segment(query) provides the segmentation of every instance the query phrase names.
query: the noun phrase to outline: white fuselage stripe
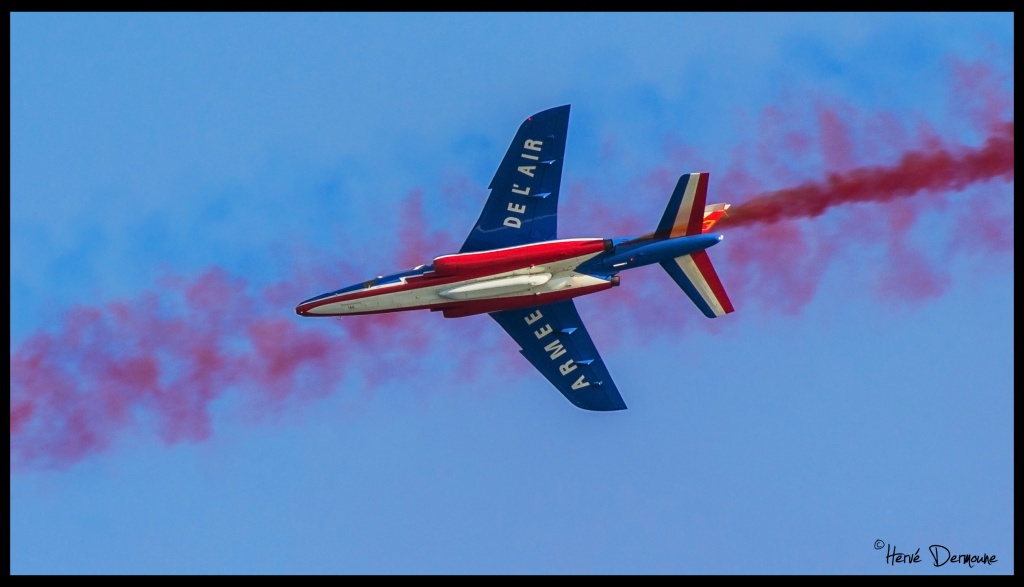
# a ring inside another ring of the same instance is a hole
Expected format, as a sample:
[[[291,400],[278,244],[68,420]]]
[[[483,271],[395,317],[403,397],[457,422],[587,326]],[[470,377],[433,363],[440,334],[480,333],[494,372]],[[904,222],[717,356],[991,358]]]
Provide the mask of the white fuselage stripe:
[[[309,314],[329,315],[421,307],[450,303],[454,300],[441,294],[455,290],[459,292],[476,291],[480,295],[470,298],[462,297],[458,299],[498,299],[541,294],[568,288],[578,288],[601,284],[607,280],[575,272],[579,265],[596,256],[599,252],[562,260],[533,267],[526,266],[518,269],[465,280],[393,292],[383,291],[379,294],[360,298],[327,303],[310,309]],[[510,292],[498,289],[474,288],[469,286],[493,280],[505,280],[511,276],[548,274],[551,278],[537,279],[536,285]],[[373,287],[385,290],[396,283]]]

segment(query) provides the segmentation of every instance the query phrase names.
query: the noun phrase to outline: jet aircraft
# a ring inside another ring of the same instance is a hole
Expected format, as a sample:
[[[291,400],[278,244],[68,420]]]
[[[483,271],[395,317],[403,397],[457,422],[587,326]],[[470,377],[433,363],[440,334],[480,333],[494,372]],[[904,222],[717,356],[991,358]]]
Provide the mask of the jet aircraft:
[[[569,104],[536,113],[523,122],[488,187],[491,192],[477,221],[458,253],[435,257],[429,264],[369,280],[303,301],[295,310],[302,317],[344,316],[424,309],[441,312],[447,319],[487,313],[521,346],[520,352],[573,404],[586,410],[607,411],[627,409],[571,298],[603,291],[620,284],[619,272],[658,262],[707,318],[719,317],[734,310],[705,250],[724,239],[709,230],[726,212],[728,204],[706,205],[708,173],[689,173],[681,176],[654,232],[633,238],[557,238],[557,209],[570,110]]]

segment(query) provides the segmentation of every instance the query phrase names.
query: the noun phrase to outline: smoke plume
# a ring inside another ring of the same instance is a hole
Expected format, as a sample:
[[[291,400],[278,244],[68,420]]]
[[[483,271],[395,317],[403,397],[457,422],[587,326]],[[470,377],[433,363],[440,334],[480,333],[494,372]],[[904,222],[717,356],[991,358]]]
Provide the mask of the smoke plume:
[[[788,219],[814,218],[837,206],[865,202],[889,202],[921,193],[959,191],[974,183],[999,179],[1012,181],[1014,169],[1014,125],[1011,121],[1002,124],[978,149],[958,148],[939,148],[905,153],[895,165],[882,167],[867,167],[829,175],[824,181],[807,183],[762,194],[730,209],[727,216],[718,224],[721,228],[742,226],[760,223],[773,223]]]
[[[170,278],[133,299],[73,308],[63,314],[57,327],[33,334],[15,345],[11,352],[10,441],[12,470],[66,467],[110,448],[137,432],[155,434],[167,444],[202,441],[215,432],[215,407],[264,415],[347,388],[362,396],[392,376],[420,382],[426,354],[450,364],[449,378],[472,377],[487,356],[498,365],[516,364],[515,345],[496,328],[480,328],[485,316],[446,321],[435,313],[388,314],[347,319],[299,319],[291,313],[297,301],[368,277],[355,267],[333,264],[329,268],[301,266],[272,286],[256,287],[218,267],[191,278]],[[701,324],[713,331],[760,309],[795,315],[813,299],[828,267],[863,255],[867,240],[881,245],[881,260],[861,279],[886,299],[919,300],[941,295],[950,280],[915,244],[910,232],[924,210],[934,212],[957,225],[969,224],[975,231],[950,231],[939,251],[946,255],[1013,251],[1012,199],[1005,197],[1006,184],[1013,181],[1013,121],[999,120],[1009,102],[994,91],[986,91],[967,119],[986,134],[978,146],[959,145],[931,131],[913,145],[893,119],[882,113],[869,118],[884,125],[893,155],[888,163],[858,164],[856,156],[863,143],[849,130],[858,114],[842,107],[821,108],[814,119],[817,135],[807,129],[806,116],[793,123],[781,109],[768,109],[762,122],[775,144],[755,141],[737,147],[737,163],[714,175],[711,190],[737,202],[719,228],[731,236],[710,254],[738,312],[722,320],[704,320],[668,279],[634,280],[626,273],[622,286],[580,304],[602,303],[602,320],[587,322],[597,340],[604,329],[618,328],[615,340],[623,340],[623,331],[678,335],[684,325]],[[652,195],[627,208],[619,193],[604,193],[587,180],[564,186],[565,215],[600,232],[584,236],[627,236],[652,229],[680,171],[676,160],[629,181]],[[429,231],[421,190],[413,190],[404,203],[398,238],[381,244],[400,268],[430,261],[431,256],[454,252],[468,230]],[[800,179],[778,159],[781,153],[799,159],[817,158],[823,167],[818,180]],[[983,72],[962,66],[974,87],[984,87]],[[771,188],[758,184],[758,177],[789,183],[789,187]],[[963,206],[951,203],[950,194],[961,196]],[[308,257],[329,258],[329,251]]]

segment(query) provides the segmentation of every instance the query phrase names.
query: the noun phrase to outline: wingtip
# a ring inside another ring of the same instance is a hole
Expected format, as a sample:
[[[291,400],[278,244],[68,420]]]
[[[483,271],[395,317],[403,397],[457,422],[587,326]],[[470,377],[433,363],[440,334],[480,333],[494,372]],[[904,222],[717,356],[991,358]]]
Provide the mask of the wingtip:
[[[564,111],[567,113],[570,109],[570,104],[566,104],[554,107],[538,112],[531,116],[527,118],[527,121],[530,121],[537,117],[547,115],[560,115]]]

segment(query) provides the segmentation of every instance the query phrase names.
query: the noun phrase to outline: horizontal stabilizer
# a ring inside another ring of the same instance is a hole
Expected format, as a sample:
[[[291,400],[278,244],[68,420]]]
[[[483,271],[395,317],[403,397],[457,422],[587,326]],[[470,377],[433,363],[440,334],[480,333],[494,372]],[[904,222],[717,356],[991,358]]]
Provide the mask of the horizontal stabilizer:
[[[713,318],[735,311],[722,285],[706,251],[699,251],[694,253],[678,257],[670,261],[661,262],[661,265],[697,306],[706,317]]]

